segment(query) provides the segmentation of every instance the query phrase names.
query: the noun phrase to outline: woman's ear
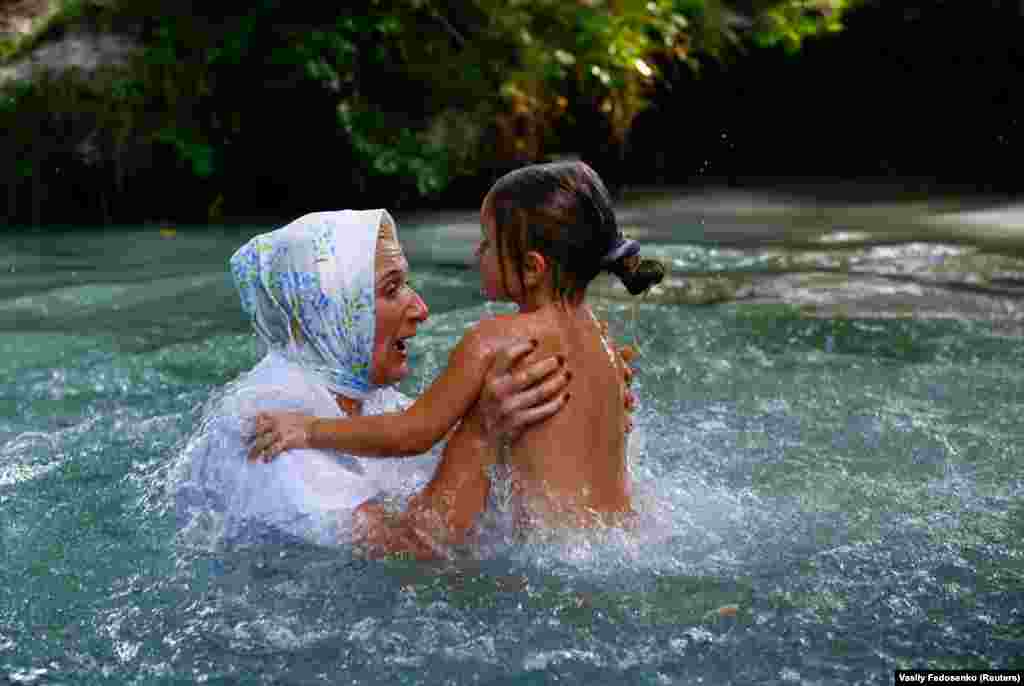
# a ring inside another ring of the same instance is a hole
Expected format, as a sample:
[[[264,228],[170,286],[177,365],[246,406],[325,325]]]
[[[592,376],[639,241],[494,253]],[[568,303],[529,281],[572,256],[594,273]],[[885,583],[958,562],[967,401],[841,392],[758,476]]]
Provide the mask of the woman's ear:
[[[550,266],[545,257],[540,253],[536,251],[528,251],[524,257],[524,269],[525,283],[527,287],[535,287],[542,284],[545,278]]]

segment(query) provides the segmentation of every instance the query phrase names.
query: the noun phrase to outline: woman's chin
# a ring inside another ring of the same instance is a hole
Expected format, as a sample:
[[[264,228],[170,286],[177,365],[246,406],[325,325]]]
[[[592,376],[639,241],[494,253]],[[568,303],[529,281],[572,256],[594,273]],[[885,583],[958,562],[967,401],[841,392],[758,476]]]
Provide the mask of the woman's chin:
[[[388,364],[386,369],[373,374],[372,382],[377,386],[389,386],[397,384],[407,377],[408,377],[411,371],[407,359]]]
[[[409,376],[411,371],[409,366],[407,360],[402,363],[401,367],[397,370],[393,377],[392,384],[396,384],[400,382]]]
[[[385,352],[378,348],[373,355],[372,370],[370,376],[370,383],[375,386],[390,386],[398,383],[410,375],[411,371],[408,361],[408,351],[401,351],[394,349],[390,349]]]

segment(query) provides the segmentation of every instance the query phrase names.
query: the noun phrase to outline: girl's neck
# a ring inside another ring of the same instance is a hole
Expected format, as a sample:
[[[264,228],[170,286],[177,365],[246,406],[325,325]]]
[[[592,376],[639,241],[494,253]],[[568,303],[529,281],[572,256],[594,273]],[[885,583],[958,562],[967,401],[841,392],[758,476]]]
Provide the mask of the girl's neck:
[[[335,394],[336,403],[341,411],[350,416],[354,416],[361,415],[362,411],[363,402],[339,394]]]
[[[563,309],[572,312],[577,310],[585,305],[585,297],[581,295],[571,300],[563,300],[547,289],[536,288],[528,292],[525,298],[515,300],[520,313],[525,314],[535,312],[549,306],[559,306]]]

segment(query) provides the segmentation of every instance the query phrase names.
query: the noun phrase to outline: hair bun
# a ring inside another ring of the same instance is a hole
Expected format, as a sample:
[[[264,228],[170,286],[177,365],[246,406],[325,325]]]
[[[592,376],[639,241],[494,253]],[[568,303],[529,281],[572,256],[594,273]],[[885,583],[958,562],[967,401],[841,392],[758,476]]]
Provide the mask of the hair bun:
[[[620,279],[630,294],[635,296],[643,293],[662,281],[666,274],[666,269],[660,261],[649,259],[641,259],[639,255],[630,255],[617,260],[610,270]]]

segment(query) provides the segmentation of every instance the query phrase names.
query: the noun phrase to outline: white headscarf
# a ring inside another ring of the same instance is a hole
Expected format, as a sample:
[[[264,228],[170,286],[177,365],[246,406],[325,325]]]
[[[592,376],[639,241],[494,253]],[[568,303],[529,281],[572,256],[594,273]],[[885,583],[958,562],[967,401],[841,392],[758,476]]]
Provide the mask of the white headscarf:
[[[321,212],[308,214],[275,231],[254,237],[231,257],[230,265],[243,308],[251,317],[257,334],[273,350],[317,376],[331,391],[358,400],[365,400],[372,390],[370,379],[375,328],[374,268],[377,238],[381,222],[385,217],[394,225],[385,209]]]

